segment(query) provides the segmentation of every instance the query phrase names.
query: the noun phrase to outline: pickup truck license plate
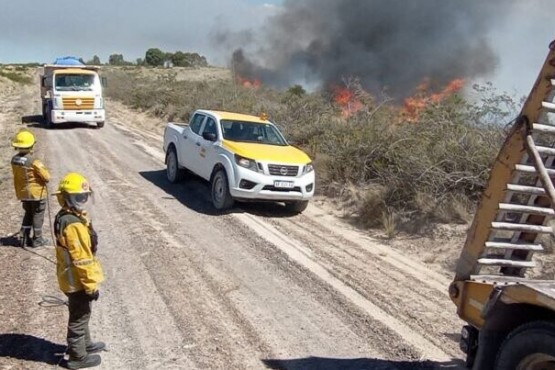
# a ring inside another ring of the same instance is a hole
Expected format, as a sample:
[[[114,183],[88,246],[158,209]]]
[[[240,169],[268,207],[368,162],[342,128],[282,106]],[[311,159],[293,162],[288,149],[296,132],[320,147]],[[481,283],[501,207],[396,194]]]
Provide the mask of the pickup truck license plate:
[[[288,181],[274,181],[274,187],[279,188],[293,188],[294,186],[294,182]]]

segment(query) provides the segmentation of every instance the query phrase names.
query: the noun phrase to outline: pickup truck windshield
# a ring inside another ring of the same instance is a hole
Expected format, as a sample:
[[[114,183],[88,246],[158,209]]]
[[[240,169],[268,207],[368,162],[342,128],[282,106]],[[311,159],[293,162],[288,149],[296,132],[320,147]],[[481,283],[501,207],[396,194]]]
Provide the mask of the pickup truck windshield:
[[[224,139],[239,142],[248,142],[273,145],[284,146],[288,145],[283,136],[275,126],[271,124],[256,123],[244,121],[239,121],[221,120],[220,123]]]
[[[94,75],[86,74],[81,75],[79,74],[57,74],[55,77],[55,86],[56,90],[63,91],[92,91],[94,84]]]

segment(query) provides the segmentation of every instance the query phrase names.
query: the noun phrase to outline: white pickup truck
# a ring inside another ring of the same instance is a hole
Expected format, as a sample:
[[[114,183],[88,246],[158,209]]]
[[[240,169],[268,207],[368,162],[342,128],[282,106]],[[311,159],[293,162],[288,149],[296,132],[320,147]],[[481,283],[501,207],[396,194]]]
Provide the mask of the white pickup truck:
[[[284,202],[289,212],[300,213],[305,210],[315,191],[315,177],[313,165],[309,156],[299,149],[289,145],[277,127],[264,116],[259,117],[248,115],[218,111],[198,110],[193,113],[189,124],[168,122],[164,134],[164,150],[166,154],[167,176],[170,182],[174,183],[180,181],[187,170],[210,182],[212,203],[217,210],[224,210],[232,207],[234,200],[245,201],[267,201]]]

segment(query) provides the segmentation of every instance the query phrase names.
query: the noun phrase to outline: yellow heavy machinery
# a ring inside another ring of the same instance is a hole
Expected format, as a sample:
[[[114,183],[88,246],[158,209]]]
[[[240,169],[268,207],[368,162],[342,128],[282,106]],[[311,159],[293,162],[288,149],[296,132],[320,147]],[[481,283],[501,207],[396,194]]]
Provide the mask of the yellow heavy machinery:
[[[555,215],[555,188],[553,182],[555,178],[555,86],[555,41],[550,44],[548,55],[535,84],[493,165],[489,180],[457,264],[455,278],[449,289],[450,296],[457,307],[457,314],[469,324],[462,328],[460,347],[467,355],[466,365],[475,370],[536,370],[555,369],[555,280],[534,278],[534,268],[553,233],[549,222]]]

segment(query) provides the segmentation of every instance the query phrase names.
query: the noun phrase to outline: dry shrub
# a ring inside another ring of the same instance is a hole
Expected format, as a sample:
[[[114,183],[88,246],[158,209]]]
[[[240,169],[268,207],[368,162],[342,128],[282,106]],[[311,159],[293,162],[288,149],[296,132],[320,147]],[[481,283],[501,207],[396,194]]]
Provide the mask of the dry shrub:
[[[404,218],[407,214],[413,220],[444,222],[462,222],[466,220],[468,211],[479,197],[488,179],[490,165],[501,144],[504,134],[500,127],[491,125],[471,125],[470,120],[476,112],[468,109],[464,101],[454,100],[442,106],[431,107],[418,123],[400,123],[394,126],[391,112],[387,111],[374,115],[371,121],[365,121],[361,115],[345,124],[342,130],[326,131],[322,149],[333,159],[327,163],[331,180],[338,181],[342,178],[355,183],[376,183],[388,187],[388,193],[384,202]]]
[[[418,192],[417,193],[414,199],[415,203],[415,207],[419,212],[423,216],[431,222],[450,223],[467,223],[470,219],[471,213],[473,210],[473,204],[468,198],[461,195],[454,195],[448,194],[442,199],[437,199],[426,193]]]
[[[470,103],[456,96],[439,103],[431,105],[415,120],[406,121],[398,106],[387,97],[375,97],[365,93],[356,94],[365,108],[348,117],[344,116],[329,94],[324,92],[302,93],[297,89],[279,91],[263,86],[257,89],[243,87],[228,79],[197,81],[177,80],[171,72],[160,71],[159,76],[144,73],[144,68],[123,71],[118,69],[108,70],[110,83],[106,94],[137,109],[150,112],[165,120],[187,121],[193,111],[200,108],[226,110],[251,114],[268,113],[291,142],[307,151],[315,161],[318,193],[326,194],[335,193],[340,195],[345,212],[366,227],[385,227],[383,214],[394,215],[396,229],[417,232],[432,222],[466,222],[489,177],[490,166],[501,145],[505,133],[502,126],[495,124],[496,119],[508,117],[511,100],[504,96],[495,97],[490,87],[477,92],[490,94],[480,103]]]
[[[384,186],[378,185],[373,185],[364,190],[362,193],[364,197],[358,205],[358,213],[361,224],[366,227],[380,227],[384,225],[383,215],[388,213],[386,202],[387,194],[387,190]]]

